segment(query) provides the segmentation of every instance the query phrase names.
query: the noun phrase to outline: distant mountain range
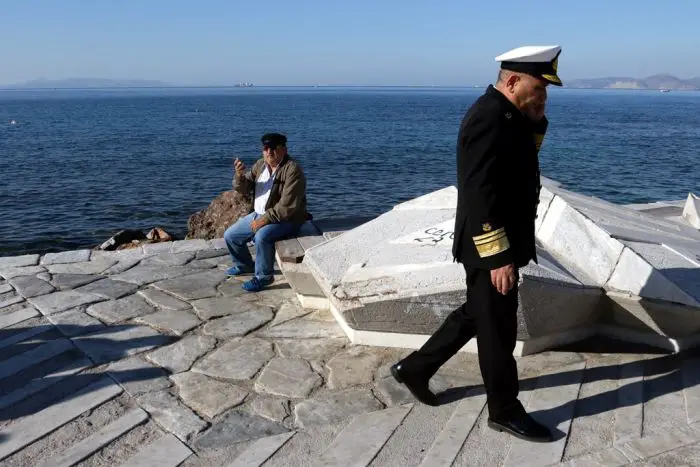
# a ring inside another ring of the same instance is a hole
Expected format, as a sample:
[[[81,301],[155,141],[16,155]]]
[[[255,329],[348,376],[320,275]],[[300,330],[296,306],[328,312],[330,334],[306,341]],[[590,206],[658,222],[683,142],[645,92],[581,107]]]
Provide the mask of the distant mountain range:
[[[565,81],[565,87],[582,89],[586,88],[595,89],[638,89],[657,90],[661,89],[676,90],[700,90],[700,77],[684,80],[668,74],[660,74],[641,79],[626,77],[611,77],[588,79],[571,80]]]
[[[70,88],[74,89],[79,88],[83,89],[88,88],[131,88],[154,87],[168,87],[172,85],[161,81],[153,80],[130,79],[128,80],[97,78],[72,78],[53,80],[39,78],[41,79],[30,80],[23,83],[10,85],[1,87],[16,89],[25,89],[29,88],[34,89],[63,89]]]
[[[181,86],[157,80],[129,79],[86,78],[72,78],[53,80],[39,78],[22,83],[7,85],[0,85],[0,89],[81,89],[98,88],[102,89],[109,88],[156,88],[179,87],[209,87],[207,86]],[[239,82],[232,85],[217,86],[220,87],[253,87],[254,85],[248,82]]]

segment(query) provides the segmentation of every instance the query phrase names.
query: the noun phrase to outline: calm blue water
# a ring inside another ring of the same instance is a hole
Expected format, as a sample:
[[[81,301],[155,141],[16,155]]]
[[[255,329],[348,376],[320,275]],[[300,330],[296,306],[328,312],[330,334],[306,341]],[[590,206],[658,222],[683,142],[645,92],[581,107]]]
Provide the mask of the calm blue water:
[[[94,91],[0,91],[0,255],[92,247],[121,229],[161,226],[178,235],[185,235],[187,218],[231,186],[231,161],[236,155],[251,163],[259,154],[259,136],[267,130],[287,133],[291,154],[300,160],[307,174],[310,210],[317,218],[380,214],[396,203],[455,183],[455,136],[463,113],[483,90],[479,89],[333,88],[190,89]],[[549,129],[541,154],[542,174],[560,181],[573,190],[622,203],[684,198],[689,191],[700,192],[700,93],[578,90],[554,89],[550,92]]]

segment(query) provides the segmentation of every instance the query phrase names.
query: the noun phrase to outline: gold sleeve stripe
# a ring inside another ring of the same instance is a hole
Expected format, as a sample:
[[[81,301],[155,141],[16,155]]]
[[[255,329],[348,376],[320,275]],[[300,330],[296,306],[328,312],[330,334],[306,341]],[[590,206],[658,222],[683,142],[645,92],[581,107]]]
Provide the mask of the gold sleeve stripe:
[[[488,239],[497,235],[505,232],[504,228],[500,228],[496,230],[482,235],[472,237],[475,242]]]
[[[505,232],[502,232],[498,234],[490,237],[486,239],[475,241],[475,245],[482,245],[495,242],[507,236]]]
[[[476,247],[478,253],[481,258],[492,256],[500,253],[508,249],[510,246],[508,239],[504,232],[504,234],[496,239],[490,240],[486,242],[477,244]]]

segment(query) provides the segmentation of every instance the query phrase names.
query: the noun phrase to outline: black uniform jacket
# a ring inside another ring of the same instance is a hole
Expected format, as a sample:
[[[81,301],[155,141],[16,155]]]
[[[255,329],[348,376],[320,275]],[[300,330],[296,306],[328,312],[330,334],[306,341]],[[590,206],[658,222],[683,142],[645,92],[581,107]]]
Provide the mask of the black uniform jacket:
[[[453,248],[454,259],[468,267],[490,270],[512,263],[517,267],[522,267],[532,259],[536,261],[535,238],[535,221],[540,189],[540,180],[538,152],[548,124],[546,117],[536,125],[526,117],[499,91],[490,85],[486,91],[470,108],[462,120],[457,143],[458,199]]]

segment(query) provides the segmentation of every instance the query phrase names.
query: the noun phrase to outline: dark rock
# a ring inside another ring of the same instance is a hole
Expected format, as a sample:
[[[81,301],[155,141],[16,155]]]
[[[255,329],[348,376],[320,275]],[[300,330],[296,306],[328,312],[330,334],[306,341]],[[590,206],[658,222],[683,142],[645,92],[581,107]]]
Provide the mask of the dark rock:
[[[150,230],[146,235],[146,239],[161,242],[173,241],[174,237],[161,228],[157,227]]]
[[[115,250],[120,246],[126,244],[133,242],[135,240],[142,240],[147,238],[142,231],[138,230],[131,229],[127,229],[119,232],[102,244],[100,245],[99,249],[108,251]]]
[[[151,243],[169,242],[177,239],[160,227],[155,227],[144,235],[142,231],[134,229],[127,229],[119,232],[95,249],[109,251],[136,248],[144,244]]]
[[[251,212],[252,208],[252,200],[235,191],[225,191],[215,198],[207,208],[192,215],[188,221],[188,231],[186,239],[207,239],[222,238],[225,230],[237,220]]]

